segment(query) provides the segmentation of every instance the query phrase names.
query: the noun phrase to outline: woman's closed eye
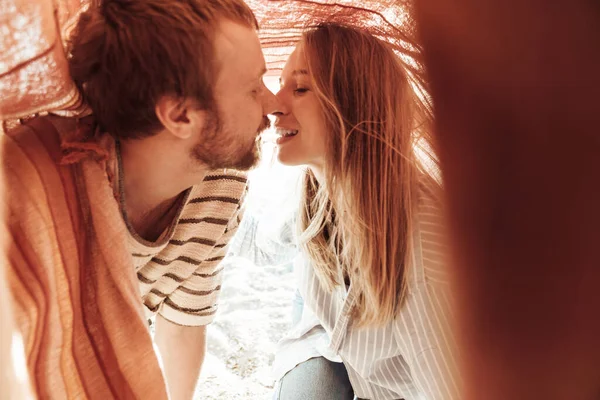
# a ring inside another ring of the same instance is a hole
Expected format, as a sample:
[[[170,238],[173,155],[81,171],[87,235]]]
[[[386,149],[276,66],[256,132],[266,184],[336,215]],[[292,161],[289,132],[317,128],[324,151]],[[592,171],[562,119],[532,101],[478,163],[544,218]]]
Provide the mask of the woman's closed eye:
[[[295,95],[300,95],[304,94],[309,91],[309,89],[304,87],[299,87],[293,90]]]

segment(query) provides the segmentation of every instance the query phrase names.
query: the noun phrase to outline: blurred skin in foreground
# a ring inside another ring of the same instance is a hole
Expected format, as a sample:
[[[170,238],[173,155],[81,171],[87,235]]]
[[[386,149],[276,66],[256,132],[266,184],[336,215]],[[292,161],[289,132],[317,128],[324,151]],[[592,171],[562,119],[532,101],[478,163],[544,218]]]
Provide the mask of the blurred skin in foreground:
[[[600,238],[600,187],[598,183],[600,152],[598,98],[600,94],[600,14],[597,2],[579,1],[536,2],[419,0],[418,17],[432,85],[445,181],[448,195],[455,252],[455,290],[459,297],[460,324],[458,328],[465,358],[466,400],[535,399],[598,399],[600,395],[600,320],[597,315],[600,309],[600,254],[597,249]]]

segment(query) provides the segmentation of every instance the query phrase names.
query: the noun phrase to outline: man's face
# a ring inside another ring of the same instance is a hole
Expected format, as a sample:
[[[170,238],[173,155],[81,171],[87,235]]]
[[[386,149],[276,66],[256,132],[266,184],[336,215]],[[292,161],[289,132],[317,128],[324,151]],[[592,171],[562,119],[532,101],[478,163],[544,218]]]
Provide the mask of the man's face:
[[[251,169],[259,160],[259,134],[270,125],[266,115],[275,110],[277,99],[264,85],[263,76],[266,71],[264,58],[256,32],[252,28],[224,19],[215,35],[216,79],[213,91],[216,105],[214,112],[209,113],[199,142],[192,150],[193,157],[213,168]]]

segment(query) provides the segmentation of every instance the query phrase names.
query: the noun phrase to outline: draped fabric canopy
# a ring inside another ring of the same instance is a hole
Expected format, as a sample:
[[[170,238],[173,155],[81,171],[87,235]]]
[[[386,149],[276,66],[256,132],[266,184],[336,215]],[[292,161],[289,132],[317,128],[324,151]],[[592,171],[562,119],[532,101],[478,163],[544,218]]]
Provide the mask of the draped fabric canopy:
[[[269,69],[273,73],[278,73],[300,36],[303,29],[322,20],[330,20],[348,23],[369,29],[373,33],[391,43],[399,52],[416,58],[417,49],[414,39],[414,22],[409,11],[410,5],[407,0],[399,1],[386,0],[382,1],[370,0],[361,1],[349,0],[331,1],[291,0],[250,0],[247,1],[255,12],[261,27],[260,36]]]
[[[0,5],[0,119],[20,118],[35,113],[51,110],[71,109],[78,104],[79,98],[74,85],[69,77],[64,48],[66,40],[86,2],[85,0],[59,0],[55,1],[43,0],[3,0]]]
[[[91,5],[95,0],[3,0],[0,4],[0,94],[0,120],[15,119],[46,111],[57,111],[74,115],[81,109],[80,98],[74,85],[69,77],[66,59],[67,41],[81,12]],[[349,22],[366,28],[391,43],[399,53],[404,54],[416,71],[420,64],[418,48],[413,41],[415,30],[409,0],[394,1],[390,0],[339,0],[335,2],[330,0],[246,0],[254,11],[261,27],[260,35],[270,75],[278,75],[304,28],[319,21],[330,20]]]

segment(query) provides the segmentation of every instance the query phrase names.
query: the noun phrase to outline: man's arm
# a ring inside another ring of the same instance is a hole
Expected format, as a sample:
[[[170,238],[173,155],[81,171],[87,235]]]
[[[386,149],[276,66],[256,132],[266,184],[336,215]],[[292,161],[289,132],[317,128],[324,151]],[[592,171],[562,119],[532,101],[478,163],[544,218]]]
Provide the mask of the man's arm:
[[[216,313],[218,296],[221,286],[223,268],[220,263],[225,257],[228,245],[238,228],[243,214],[242,203],[246,186],[245,181],[232,180],[225,184],[221,185],[219,190],[213,191],[211,195],[218,196],[239,193],[240,203],[235,209],[223,215],[229,217],[229,222],[210,253],[204,255],[195,272],[179,285],[178,289],[166,298],[157,316],[155,338],[163,363],[163,368],[171,400],[192,400],[204,358],[206,346],[206,326],[212,322]],[[195,233],[201,237],[207,233],[204,231]]]
[[[163,367],[171,400],[192,400],[205,355],[206,341],[206,326],[188,326],[178,325],[169,321],[159,314],[156,318],[156,331],[155,340],[158,346],[163,363]]]

